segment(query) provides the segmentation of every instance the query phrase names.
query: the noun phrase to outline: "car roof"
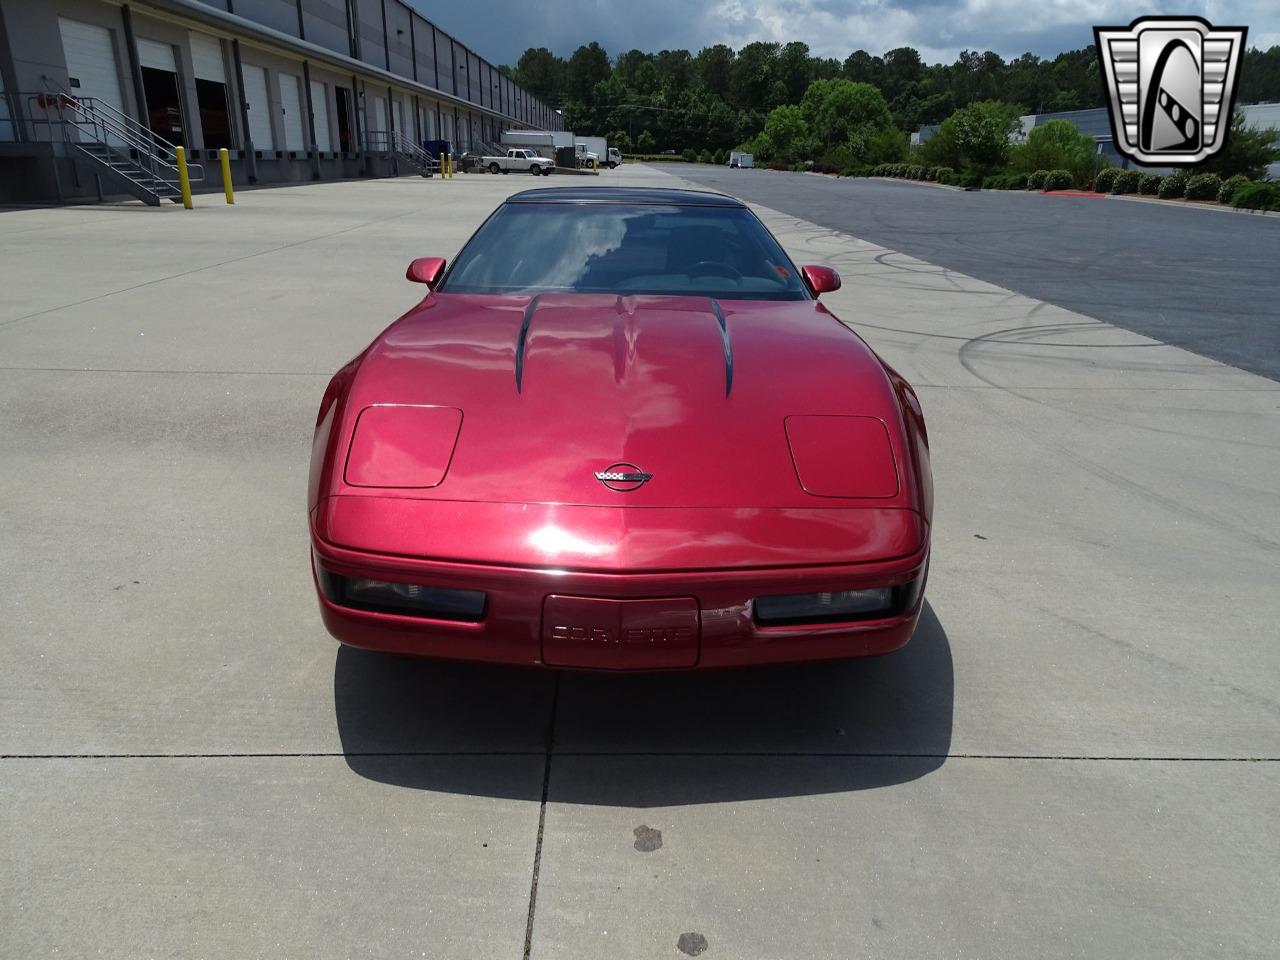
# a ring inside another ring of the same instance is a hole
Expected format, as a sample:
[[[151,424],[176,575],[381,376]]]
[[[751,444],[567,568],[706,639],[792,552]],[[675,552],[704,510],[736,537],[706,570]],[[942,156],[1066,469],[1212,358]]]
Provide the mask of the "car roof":
[[[509,197],[506,203],[576,203],[589,202],[729,207],[743,207],[743,203],[736,198],[717,192],[662,188],[581,186],[536,189],[523,191]]]

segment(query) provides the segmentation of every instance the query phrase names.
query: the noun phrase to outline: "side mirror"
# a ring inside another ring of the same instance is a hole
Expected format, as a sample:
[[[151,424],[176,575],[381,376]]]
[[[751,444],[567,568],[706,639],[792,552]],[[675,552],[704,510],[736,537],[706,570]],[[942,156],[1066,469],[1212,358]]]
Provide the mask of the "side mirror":
[[[446,259],[437,257],[416,258],[410,263],[406,271],[406,277],[409,281],[426,284],[429,289],[434,289],[442,276],[446,263]]]
[[[816,296],[841,289],[841,280],[839,274],[833,269],[828,267],[815,265],[806,265],[801,268],[802,275],[811,292]]]
[[[829,293],[840,290],[840,275],[827,266],[816,266],[810,264],[800,268],[800,275],[804,277],[804,281],[809,287],[815,297],[820,297],[824,293]]]

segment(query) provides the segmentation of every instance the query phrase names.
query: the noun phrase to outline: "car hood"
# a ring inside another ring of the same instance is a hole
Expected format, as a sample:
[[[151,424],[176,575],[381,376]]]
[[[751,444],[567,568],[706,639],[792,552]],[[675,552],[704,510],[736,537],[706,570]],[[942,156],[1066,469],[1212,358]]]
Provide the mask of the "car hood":
[[[910,461],[898,403],[886,369],[869,347],[816,301],[770,302],[677,297],[559,294],[500,297],[434,293],[384,332],[357,362],[339,412],[335,464],[364,455],[349,444],[361,412],[373,405],[400,404],[455,408],[461,416],[438,418],[454,447],[439,454],[434,486],[400,485],[394,478],[363,486],[349,485],[335,468],[327,494],[395,496],[431,500],[641,507],[794,507],[913,506],[910,483],[872,490],[874,498],[816,496],[801,484],[788,435],[788,418],[839,415],[879,419],[888,438],[883,451],[900,477]],[[630,492],[611,489],[595,476],[620,462],[653,478]],[[392,436],[385,445],[362,443],[364,450],[386,449],[398,442]]]

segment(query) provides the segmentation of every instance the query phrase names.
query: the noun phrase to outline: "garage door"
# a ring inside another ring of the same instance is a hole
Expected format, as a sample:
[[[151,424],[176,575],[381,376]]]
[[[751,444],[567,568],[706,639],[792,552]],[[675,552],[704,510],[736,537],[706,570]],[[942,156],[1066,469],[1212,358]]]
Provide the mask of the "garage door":
[[[137,46],[140,66],[164,71],[176,74],[177,70],[174,48],[169,44],[138,37]]]
[[[302,151],[306,149],[305,137],[300,91],[300,80],[297,76],[280,71],[277,76],[286,149],[292,151]]]
[[[222,46],[218,39],[203,34],[192,32],[190,36],[190,45],[195,78],[224,84],[226,80]]]
[[[59,24],[71,91],[77,97],[97,99],[122,112],[124,105],[120,85],[112,33],[106,28],[60,17]]]
[[[312,107],[314,118],[316,141],[318,149],[331,152],[335,150],[330,131],[328,106],[326,85],[317,81],[311,81],[311,87]]]
[[[249,109],[249,132],[255,149],[269,151],[275,149],[272,132],[266,73],[265,68],[244,64],[243,69],[245,99]]]

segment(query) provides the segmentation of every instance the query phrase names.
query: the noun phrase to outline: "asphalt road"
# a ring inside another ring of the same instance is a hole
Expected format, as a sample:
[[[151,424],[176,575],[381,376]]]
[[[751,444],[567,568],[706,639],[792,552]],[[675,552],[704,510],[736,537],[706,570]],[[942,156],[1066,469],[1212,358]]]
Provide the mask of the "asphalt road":
[[[1280,380],[1280,217],[1251,216],[1118,199],[1057,196],[1005,191],[965,192],[900,182],[678,164],[671,173],[742,198],[866,240],[1276,380]]]
[[[762,218],[796,260],[836,265],[846,285],[823,299],[917,387],[928,421],[937,498],[926,612],[906,649],[871,661],[715,673],[615,676],[500,669],[378,656],[338,647],[319,621],[308,562],[305,486],[317,405],[330,375],[423,294],[402,275],[413,256],[451,255],[505,194],[551,181],[488,175],[312,184],[242,192],[234,208],[202,195],[194,211],[136,205],[0,211],[0,911],[0,957],[493,958],[500,960],[844,960],[1258,958],[1280,957],[1280,652],[1275,569],[1280,552],[1280,384],[812,222],[762,208]],[[598,182],[672,186],[664,169],[626,166]]]

